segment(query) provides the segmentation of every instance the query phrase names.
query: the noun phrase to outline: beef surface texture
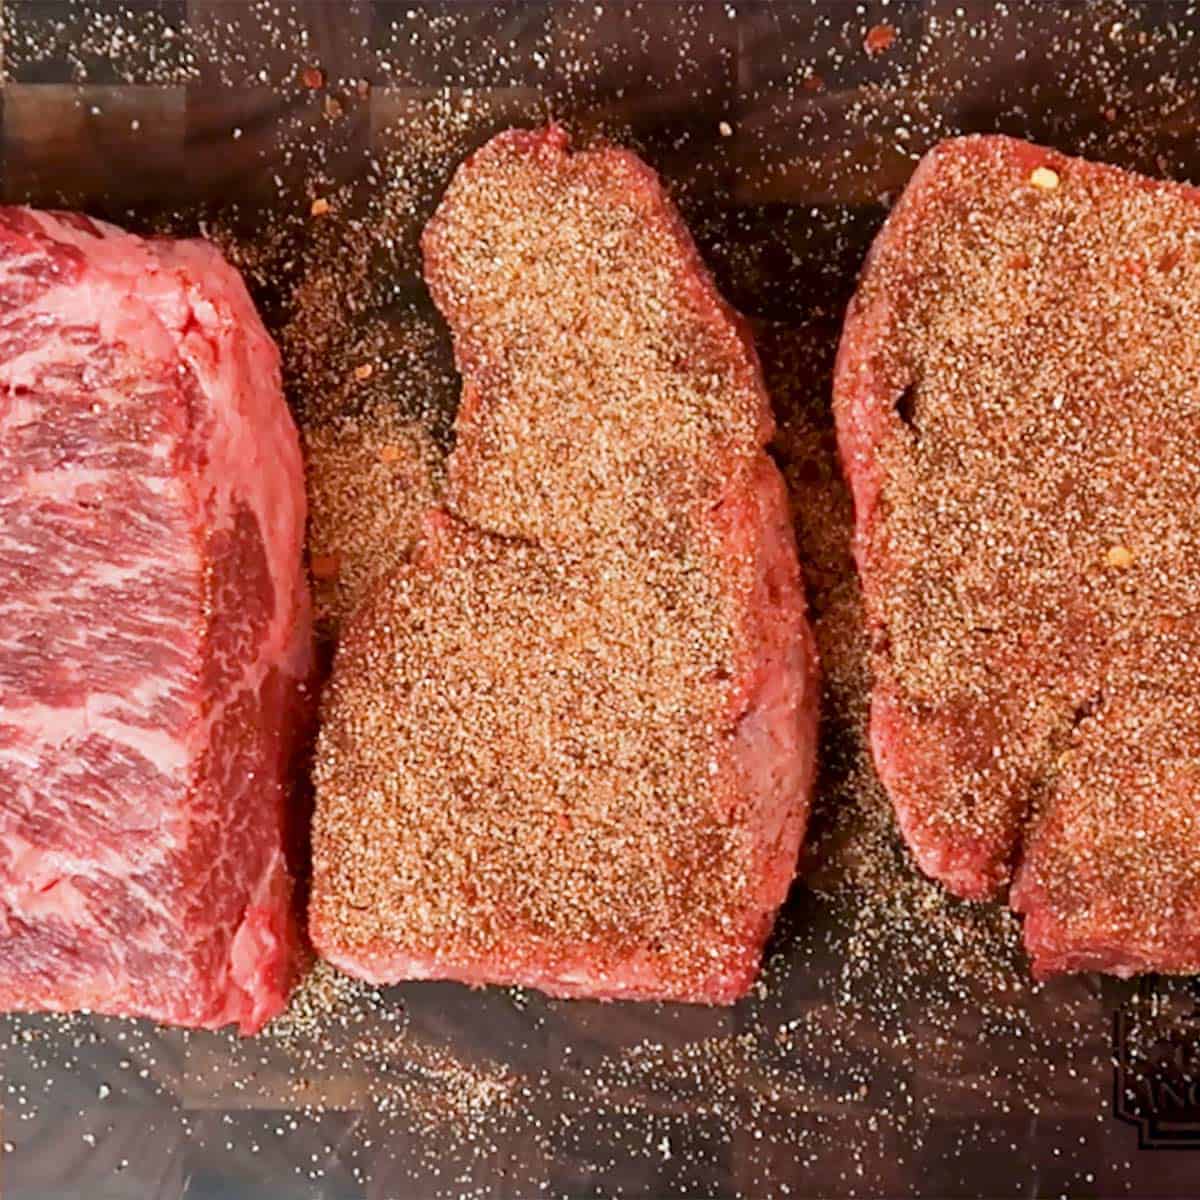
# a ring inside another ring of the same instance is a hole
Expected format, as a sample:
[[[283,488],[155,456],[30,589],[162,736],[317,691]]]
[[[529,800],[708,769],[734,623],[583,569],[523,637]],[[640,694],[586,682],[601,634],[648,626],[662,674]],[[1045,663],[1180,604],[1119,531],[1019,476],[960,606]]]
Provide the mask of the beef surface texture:
[[[233,1022],[249,1033],[282,1008],[294,968],[297,941],[283,829],[295,730],[301,728],[310,650],[308,599],[302,571],[304,495],[298,438],[281,393],[278,357],[236,272],[206,242],[141,239],[84,216],[0,209],[0,943],[0,1009],[91,1010],[206,1028]]]
[[[632,154],[609,146],[572,153],[560,129],[502,134],[462,165],[424,236],[427,282],[452,331],[464,384],[445,509],[428,514],[413,560],[377,588],[351,622],[338,652],[319,743],[311,932],[318,950],[343,969],[375,981],[439,978],[533,986],[555,995],[729,1003],[751,985],[773,917],[792,880],[807,813],[815,744],[817,673],[782,480],[763,447],[774,428],[756,357],[742,321],[723,303],[656,175]]]
[[[875,759],[909,845],[923,869],[966,898],[994,895],[1009,882],[1037,974],[1094,968],[1119,973],[1200,970],[1200,288],[1200,193],[1000,137],[971,137],[942,144],[925,158],[874,246],[846,321],[834,388],[839,443],[856,506],[856,552],[875,649],[871,736]]]

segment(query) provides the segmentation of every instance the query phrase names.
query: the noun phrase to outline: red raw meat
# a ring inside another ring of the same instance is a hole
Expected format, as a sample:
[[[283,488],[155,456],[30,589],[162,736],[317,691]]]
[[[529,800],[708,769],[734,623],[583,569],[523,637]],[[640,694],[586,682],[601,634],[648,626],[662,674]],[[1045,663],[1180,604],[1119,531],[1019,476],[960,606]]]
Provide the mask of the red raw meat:
[[[806,820],[815,749],[817,675],[783,481],[762,447],[773,431],[768,401],[745,325],[722,301],[657,177],[631,153],[608,147],[571,154],[561,130],[501,134],[461,167],[424,238],[427,281],[452,330],[464,384],[446,511],[429,514],[414,562],[383,582],[349,624],[337,656],[319,747],[310,932],[319,951],[344,970],[378,982],[424,977],[533,986],[555,995],[731,1003],[752,984],[775,911],[790,885]]]
[[[875,762],[920,867],[965,898],[992,896],[1016,874],[1010,902],[1026,916],[1025,937],[1037,974],[1076,969],[1194,971],[1200,968],[1200,719],[1200,509],[1200,193],[1002,137],[970,137],[941,144],[924,159],[871,251],[845,325],[834,387],[839,443],[856,508],[855,549],[875,648],[871,732]]]
[[[309,608],[302,566],[305,505],[298,437],[281,393],[278,356],[237,274],[211,245],[197,241],[144,240],[80,215],[0,209],[0,828],[0,1009],[90,1010],[198,1027],[235,1023],[252,1033],[284,1006],[298,947],[283,836],[297,732],[303,728],[310,661]]]

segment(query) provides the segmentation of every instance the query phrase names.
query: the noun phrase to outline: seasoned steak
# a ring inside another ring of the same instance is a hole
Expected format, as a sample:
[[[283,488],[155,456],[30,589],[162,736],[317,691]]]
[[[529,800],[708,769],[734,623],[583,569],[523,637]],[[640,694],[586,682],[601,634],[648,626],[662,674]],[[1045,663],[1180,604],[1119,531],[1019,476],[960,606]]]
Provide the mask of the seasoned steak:
[[[762,448],[773,427],[757,361],[742,323],[721,300],[656,176],[630,153],[608,147],[571,154],[559,129],[500,135],[462,166],[425,235],[426,279],[454,334],[464,393],[449,470],[448,509],[429,514],[413,561],[382,583],[350,622],[336,659],[318,752],[311,933],[318,950],[343,969],[379,982],[423,977],[529,985],[556,995],[730,1003],[751,984],[773,917],[791,882],[807,811],[815,744],[816,670],[782,479]]]
[[[945,142],[926,157],[876,242],[846,320],[834,389],[839,443],[856,504],[856,552],[875,646],[871,736],[876,762],[916,861],[962,897],[994,895],[1015,875],[1011,904],[1026,915],[1025,936],[1037,970],[1200,970],[1200,721],[1195,704],[1200,671],[1200,193],[997,136]]]
[[[236,272],[205,242],[147,241],[76,215],[0,209],[0,834],[0,1009],[86,1009],[205,1028],[233,1022],[251,1033],[282,1008],[293,971],[296,936],[283,830],[296,732],[302,725],[310,651],[308,601],[301,565],[304,495],[298,439],[281,393],[278,357]]]

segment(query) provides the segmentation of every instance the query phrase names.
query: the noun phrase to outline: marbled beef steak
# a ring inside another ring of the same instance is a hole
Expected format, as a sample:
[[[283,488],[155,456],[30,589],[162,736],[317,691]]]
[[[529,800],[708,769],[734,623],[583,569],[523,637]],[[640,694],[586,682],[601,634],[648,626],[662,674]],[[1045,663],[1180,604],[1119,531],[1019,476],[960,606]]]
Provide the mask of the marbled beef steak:
[[[197,241],[145,240],[83,217],[9,208],[0,219],[0,1009],[94,1010],[207,1028],[234,1022],[251,1032],[282,1008],[294,966],[295,932],[283,829],[296,731],[302,728],[310,650],[308,599],[302,571],[304,492],[298,438],[281,393],[278,357],[237,274],[210,245]]]

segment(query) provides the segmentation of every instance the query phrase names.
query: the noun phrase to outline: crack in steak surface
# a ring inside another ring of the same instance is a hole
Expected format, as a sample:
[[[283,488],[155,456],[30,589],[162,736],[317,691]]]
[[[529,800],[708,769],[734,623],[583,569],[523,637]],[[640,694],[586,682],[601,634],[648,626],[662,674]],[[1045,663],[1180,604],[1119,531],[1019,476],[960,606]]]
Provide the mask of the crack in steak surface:
[[[145,240],[79,215],[0,208],[0,832],[0,1009],[89,1010],[206,1028],[233,1022],[251,1033],[284,1006],[297,946],[283,826],[297,731],[303,727],[310,649],[308,598],[302,570],[304,495],[298,438],[282,397],[278,356],[239,277],[214,248],[200,241]]]
[[[874,245],[847,316],[836,373],[835,404],[840,450],[856,505],[855,547],[874,648],[871,738],[876,765],[919,866],[964,898],[989,897],[1012,879],[1011,904],[1025,916],[1025,938],[1037,974],[1074,970],[1200,970],[1200,241],[1200,193],[1002,137],[970,137],[943,143],[926,156]]]
[[[743,323],[721,299],[656,175],[631,153],[608,147],[571,153],[560,129],[501,134],[462,165],[423,238],[427,282],[452,331],[464,384],[445,508],[428,514],[412,562],[381,583],[349,623],[336,657],[319,743],[310,932],[319,951],[343,969],[377,982],[429,977],[533,986],[555,995],[731,1002],[751,985],[774,914],[791,882],[806,820],[815,746],[817,677],[784,485],[763,447],[774,427],[757,360]]]

